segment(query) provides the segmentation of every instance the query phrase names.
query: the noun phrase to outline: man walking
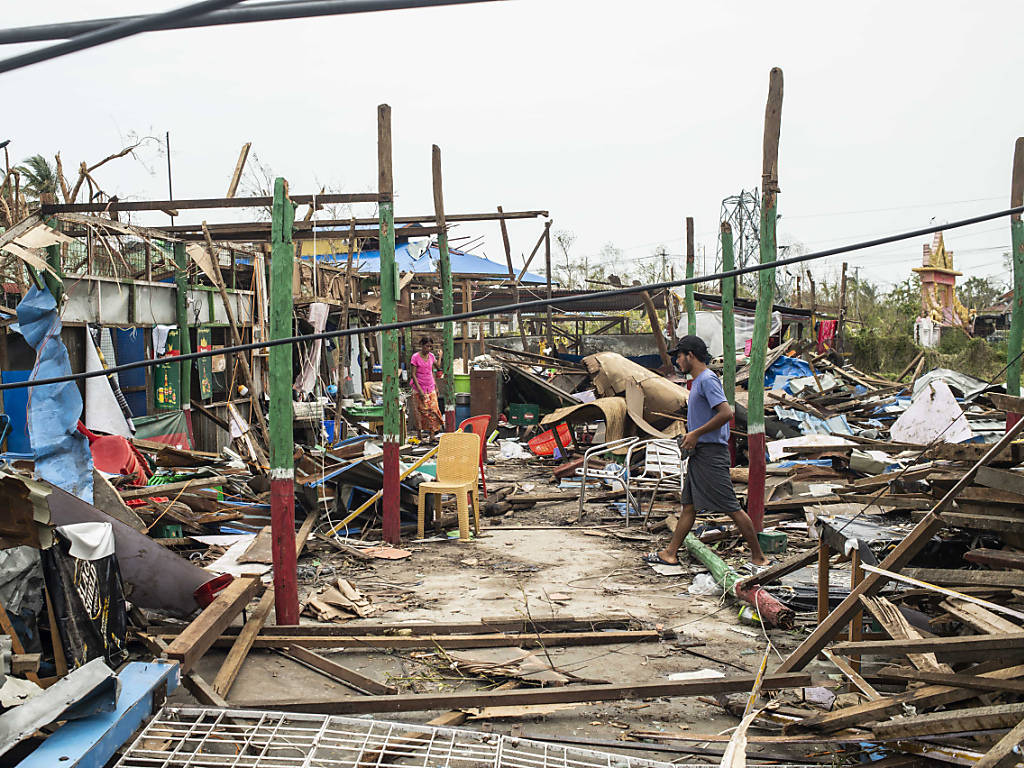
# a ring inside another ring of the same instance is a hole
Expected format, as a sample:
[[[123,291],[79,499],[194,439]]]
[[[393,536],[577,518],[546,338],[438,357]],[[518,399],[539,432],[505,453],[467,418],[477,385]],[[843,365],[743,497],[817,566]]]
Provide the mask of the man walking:
[[[729,424],[734,412],[727,401],[719,377],[707,367],[710,357],[705,342],[697,336],[687,335],[680,339],[672,353],[678,369],[694,378],[687,405],[687,433],[682,441],[683,455],[689,454],[687,471],[682,490],[682,508],[670,543],[660,551],[648,554],[644,559],[647,563],[674,565],[678,563],[678,550],[694,524],[697,511],[727,514],[734,522],[751,551],[751,561],[758,567],[769,563],[761,550],[752,521],[742,509],[734,492],[730,475]]]

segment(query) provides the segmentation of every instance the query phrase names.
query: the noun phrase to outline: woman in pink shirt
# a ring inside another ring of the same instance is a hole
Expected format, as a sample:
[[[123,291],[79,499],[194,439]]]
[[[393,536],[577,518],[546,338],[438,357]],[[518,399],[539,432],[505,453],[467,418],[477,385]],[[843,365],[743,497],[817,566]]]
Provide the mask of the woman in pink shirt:
[[[433,369],[440,367],[440,360],[432,353],[432,340],[425,336],[420,339],[420,350],[411,356],[410,361],[412,369],[412,381],[419,437],[423,440],[425,431],[428,438],[434,434],[443,431],[443,421],[440,412]]]

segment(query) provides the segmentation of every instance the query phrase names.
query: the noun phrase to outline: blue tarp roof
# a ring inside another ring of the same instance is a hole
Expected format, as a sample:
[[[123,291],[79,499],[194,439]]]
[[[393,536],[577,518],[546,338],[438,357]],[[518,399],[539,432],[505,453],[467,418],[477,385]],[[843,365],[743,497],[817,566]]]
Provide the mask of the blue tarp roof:
[[[497,279],[508,277],[507,265],[503,263],[499,264],[484,257],[455,250],[450,250],[451,267],[453,275],[492,275]],[[420,274],[436,274],[440,256],[438,247],[432,246],[418,258],[413,258],[413,253],[419,253],[420,249],[414,246],[410,254],[410,243],[396,244],[395,258],[400,272],[412,272]],[[380,256],[378,250],[359,252],[357,261],[360,273],[380,273]],[[348,253],[320,255],[319,261],[329,263],[335,263],[342,266],[347,262]],[[546,283],[545,278],[527,271],[522,278],[522,283]]]

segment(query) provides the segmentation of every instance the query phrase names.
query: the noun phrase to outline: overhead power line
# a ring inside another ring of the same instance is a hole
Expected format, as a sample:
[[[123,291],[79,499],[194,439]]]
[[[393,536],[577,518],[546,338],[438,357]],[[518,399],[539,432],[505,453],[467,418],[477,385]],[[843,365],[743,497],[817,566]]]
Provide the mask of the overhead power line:
[[[1024,213],[1024,205],[950,222],[904,232],[816,252],[780,259],[767,264],[758,264],[723,272],[689,278],[574,295],[532,300],[443,316],[427,317],[367,327],[343,329],[263,341],[150,360],[143,360],[94,371],[22,382],[0,383],[0,391],[75,381],[169,363],[183,362],[218,355],[249,351],[283,345],[415,327],[449,321],[462,321],[478,317],[500,315],[557,305],[561,306],[597,299],[629,295],[647,291],[651,292],[732,277],[843,254],[935,233],[940,231],[964,227],[1013,215]]]
[[[236,8],[206,11],[194,16],[159,20],[146,30],[166,30],[224,25],[392,10],[402,10],[495,1],[491,0],[279,0],[275,2],[250,3]],[[73,38],[123,23],[144,21],[155,17],[149,16],[123,16],[47,24],[0,30],[0,44],[24,43]]]

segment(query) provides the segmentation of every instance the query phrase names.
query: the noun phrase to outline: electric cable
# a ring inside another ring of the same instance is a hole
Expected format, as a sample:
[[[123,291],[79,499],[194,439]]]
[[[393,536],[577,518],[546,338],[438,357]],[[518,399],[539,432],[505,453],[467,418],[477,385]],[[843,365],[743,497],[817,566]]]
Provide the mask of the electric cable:
[[[960,220],[913,230],[824,250],[716,273],[643,285],[636,285],[603,291],[532,300],[448,315],[432,316],[372,326],[334,330],[255,342],[219,349],[174,356],[172,360],[165,358],[138,361],[115,366],[109,369],[20,382],[0,383],[0,391],[75,381],[173,362],[180,363],[217,355],[244,352],[287,344],[396,330],[440,323],[460,321],[486,316],[503,315],[527,309],[543,308],[552,305],[561,305],[661,290],[723,279],[856,251],[944,231],[968,226],[1005,217],[1024,213],[1023,205]]]
[[[128,18],[73,37],[63,42],[0,60],[0,74],[41,62],[155,29],[163,24],[183,21],[242,2],[242,0],[200,0],[202,1],[161,13]]]

